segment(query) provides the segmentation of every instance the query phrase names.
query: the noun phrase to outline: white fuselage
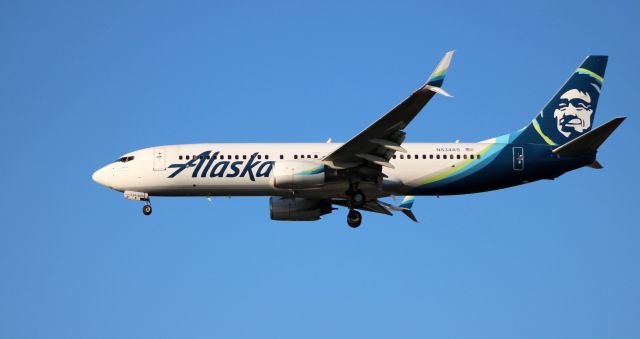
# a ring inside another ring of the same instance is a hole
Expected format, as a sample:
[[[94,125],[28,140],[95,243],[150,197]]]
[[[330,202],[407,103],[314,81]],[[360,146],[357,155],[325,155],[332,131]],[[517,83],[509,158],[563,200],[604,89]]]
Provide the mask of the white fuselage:
[[[193,144],[162,146],[143,149],[125,154],[121,159],[132,159],[125,161],[116,161],[94,172],[93,179],[103,185],[118,191],[131,191],[147,193],[151,196],[294,196],[312,198],[343,197],[350,184],[342,179],[319,187],[297,190],[274,188],[272,168],[277,161],[302,161],[323,164],[321,159],[342,145],[338,143],[260,143],[223,144]],[[429,178],[435,177],[453,168],[478,160],[479,154],[496,143],[494,139],[479,143],[403,143],[407,153],[398,153],[389,161],[395,168],[383,168],[384,182],[380,185],[364,183],[361,188],[370,198],[401,194],[405,194]]]

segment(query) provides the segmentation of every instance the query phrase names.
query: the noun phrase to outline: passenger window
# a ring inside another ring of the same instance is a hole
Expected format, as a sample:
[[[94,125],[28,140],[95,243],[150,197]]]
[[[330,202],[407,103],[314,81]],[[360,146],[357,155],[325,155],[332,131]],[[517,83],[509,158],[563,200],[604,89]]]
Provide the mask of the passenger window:
[[[246,160],[247,156],[245,155],[243,155],[242,158],[244,160]]]
[[[404,155],[400,155],[400,159],[404,159]]]
[[[316,153],[314,156],[315,159],[318,159],[318,155]]]
[[[426,155],[424,153],[422,156],[422,159],[426,159]]]
[[[479,153],[477,156],[477,159],[480,159],[481,157],[481,156]]]
[[[436,159],[440,159],[440,155],[438,155],[440,154],[436,155]]]
[[[396,155],[394,153],[393,158],[394,159],[396,159]]]
[[[443,156],[443,159],[447,159],[447,155],[445,153]]]
[[[186,160],[189,160],[190,158],[190,156],[188,155],[186,155]]]
[[[265,155],[265,160],[268,160],[269,159],[269,155]]]
[[[294,155],[294,159],[298,159],[298,155],[296,155],[298,154]]]
[[[263,156],[259,155],[256,157],[261,160],[263,158],[261,157]]]
[[[433,154],[430,154],[429,157],[429,159],[433,159],[434,158]]]
[[[284,158],[284,157],[281,153],[280,158],[282,161]]]
[[[239,155],[235,155],[235,159],[238,160],[239,159]]]
[[[474,155],[472,153],[470,156],[470,159],[474,159]]]
[[[459,153],[457,156],[457,159],[461,159],[461,157]]]
[[[417,153],[415,156],[414,154],[414,159],[419,159],[419,155]]]
[[[463,156],[463,159],[467,160],[465,159],[467,159],[467,155],[465,153]]]
[[[179,155],[179,160],[182,160],[183,158],[183,156],[181,155]]]

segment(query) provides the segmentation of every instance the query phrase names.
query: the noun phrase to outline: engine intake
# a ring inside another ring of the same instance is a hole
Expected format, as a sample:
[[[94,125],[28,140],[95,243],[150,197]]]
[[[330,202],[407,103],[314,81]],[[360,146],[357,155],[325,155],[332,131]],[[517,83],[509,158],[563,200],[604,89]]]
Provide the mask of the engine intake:
[[[319,220],[321,216],[332,212],[332,208],[330,202],[322,200],[300,198],[280,197],[271,197],[269,202],[270,204],[270,215],[272,220],[291,221],[310,221]]]

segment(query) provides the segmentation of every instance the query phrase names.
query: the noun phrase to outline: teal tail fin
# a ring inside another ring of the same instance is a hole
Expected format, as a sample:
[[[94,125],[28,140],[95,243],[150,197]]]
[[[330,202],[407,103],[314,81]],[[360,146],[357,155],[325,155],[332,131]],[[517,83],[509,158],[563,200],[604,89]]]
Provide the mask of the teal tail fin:
[[[538,143],[552,145],[562,145],[590,131],[592,127],[600,94],[604,80],[604,76],[608,59],[608,56],[588,56],[527,127],[526,126],[519,137],[519,141],[529,143]]]

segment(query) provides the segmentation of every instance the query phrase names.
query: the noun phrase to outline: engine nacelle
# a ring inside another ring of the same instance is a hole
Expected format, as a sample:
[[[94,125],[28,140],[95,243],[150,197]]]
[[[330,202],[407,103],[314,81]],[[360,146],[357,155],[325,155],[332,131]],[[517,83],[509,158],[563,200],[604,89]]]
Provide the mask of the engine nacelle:
[[[319,220],[321,215],[331,213],[332,209],[331,205],[328,201],[301,198],[279,197],[271,197],[269,202],[270,204],[270,215],[272,220],[291,221],[308,221]]]
[[[322,163],[310,161],[277,161],[274,165],[272,175],[272,186],[276,188],[285,189],[303,189],[323,186],[325,183],[325,167]]]

